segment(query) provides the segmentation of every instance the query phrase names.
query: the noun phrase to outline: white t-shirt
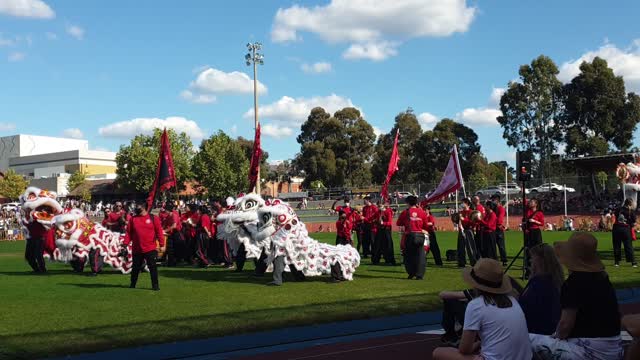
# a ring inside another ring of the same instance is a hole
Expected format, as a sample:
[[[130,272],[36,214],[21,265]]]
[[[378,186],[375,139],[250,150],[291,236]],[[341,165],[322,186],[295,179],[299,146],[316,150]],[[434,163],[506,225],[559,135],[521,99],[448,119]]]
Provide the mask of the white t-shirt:
[[[517,301],[512,297],[510,297],[513,305],[508,308],[501,308],[491,305],[486,305],[482,296],[480,296],[470,301],[465,312],[464,330],[478,331],[479,336],[481,340],[481,355],[487,360],[520,360],[532,358],[532,353],[525,316]]]

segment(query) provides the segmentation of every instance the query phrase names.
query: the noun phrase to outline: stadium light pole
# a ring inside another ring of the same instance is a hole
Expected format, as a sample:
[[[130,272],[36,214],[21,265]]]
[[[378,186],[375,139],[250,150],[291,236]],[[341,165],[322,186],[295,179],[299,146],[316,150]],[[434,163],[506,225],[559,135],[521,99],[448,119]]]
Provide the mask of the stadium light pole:
[[[260,52],[262,49],[262,44],[259,42],[255,42],[253,43],[247,43],[248,52],[245,56],[246,65],[249,66],[253,65],[254,99],[254,117],[255,129],[257,129],[259,124],[258,111],[257,84],[257,64],[264,65],[264,56]],[[258,166],[257,174],[256,189],[256,193],[260,194],[261,189],[260,167]]]

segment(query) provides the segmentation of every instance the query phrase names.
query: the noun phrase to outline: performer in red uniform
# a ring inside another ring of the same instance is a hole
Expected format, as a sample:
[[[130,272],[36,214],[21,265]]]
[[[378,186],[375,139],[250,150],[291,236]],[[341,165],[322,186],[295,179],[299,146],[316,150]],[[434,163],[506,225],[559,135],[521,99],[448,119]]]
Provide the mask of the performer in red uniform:
[[[131,217],[128,224],[126,236],[124,241],[125,245],[132,243],[133,261],[131,276],[130,288],[135,288],[137,283],[139,273],[142,269],[145,261],[151,275],[152,289],[158,292],[159,288],[158,275],[156,261],[157,253],[156,240],[158,241],[161,251],[165,251],[165,242],[162,227],[159,218],[147,213],[146,204],[138,203],[135,209],[135,216]]]
[[[503,266],[507,266],[507,259],[505,239],[504,230],[506,229],[506,225],[505,221],[506,213],[505,209],[501,203],[500,195],[495,194],[490,198],[496,205],[496,211],[495,211],[497,219],[496,233],[496,242],[498,249],[501,261]]]
[[[465,249],[471,265],[473,266],[479,257],[474,236],[474,223],[470,220],[470,215],[473,210],[471,200],[465,197],[462,201],[462,208],[459,212],[458,232],[457,253],[458,267],[466,267]]]
[[[356,247],[357,251],[360,252],[362,247],[363,232],[362,231],[363,218],[360,211],[358,209],[354,209],[352,213],[351,220],[352,218],[353,230],[355,231],[356,235],[357,242]]]
[[[378,264],[381,256],[384,258],[385,264],[390,265],[396,265],[396,263],[393,248],[393,243],[391,231],[393,220],[393,211],[387,204],[379,203],[379,220],[377,220],[377,230],[374,243],[372,258],[372,264]]]
[[[201,206],[198,208],[199,220],[196,227],[196,239],[195,243],[196,249],[196,261],[200,267],[207,267],[210,263],[208,257],[208,251],[209,243],[211,235],[211,221],[208,208],[205,206]]]
[[[407,196],[406,201],[409,207],[400,214],[396,224],[404,228],[405,238],[405,268],[408,275],[408,279],[422,280],[426,269],[426,261],[424,247],[425,235],[427,232],[427,218],[425,212],[417,206],[417,196]]]
[[[539,201],[535,198],[533,198],[524,202],[527,209],[525,215],[523,227],[525,234],[525,278],[528,279],[530,271],[531,265],[529,250],[532,247],[542,243],[542,235],[541,230],[544,226],[544,214],[539,208]]]
[[[424,208],[427,218],[427,230],[429,235],[430,251],[432,253],[436,266],[443,266],[443,264],[439,247],[437,240],[435,229],[435,218],[431,212],[431,208],[427,204]]]
[[[477,252],[478,250],[477,256],[478,258],[482,257],[482,251],[483,247],[482,243],[482,224],[479,220],[473,223],[474,227],[474,232],[475,238],[474,236]],[[473,196],[472,199],[473,209],[480,212],[482,219],[486,215],[486,211],[480,200],[479,196]]]
[[[345,196],[343,200],[345,205],[341,206],[337,206],[337,203],[339,200],[334,201],[333,205],[332,203],[332,210],[338,213],[342,211],[346,214],[349,219],[349,220],[353,220],[349,218],[351,217],[354,210],[350,205],[350,200],[348,196]]]
[[[162,223],[163,230],[168,239],[167,250],[167,266],[175,266],[179,261],[183,260],[188,261],[185,257],[185,248],[184,239],[181,232],[182,226],[178,212],[176,211],[172,202],[168,202],[165,208],[167,215]]]
[[[364,197],[364,206],[362,210],[363,224],[363,235],[362,244],[363,248],[362,252],[365,259],[371,254],[371,249],[375,233],[376,219],[378,219],[379,213],[379,209],[375,205],[371,203],[371,196]]]
[[[482,238],[481,241],[482,247],[481,252],[481,256],[497,260],[496,247],[496,236],[495,232],[497,227],[496,205],[492,202],[488,200],[485,204],[485,215],[481,221],[481,234]]]
[[[114,209],[108,215],[106,223],[106,227],[110,230],[114,232],[124,233],[126,230],[125,228],[130,218],[130,216],[124,208],[121,202],[116,202]]]
[[[33,221],[26,225],[29,237],[26,240],[25,258],[35,273],[46,273],[47,271],[44,258],[44,250],[47,237],[51,235],[50,231],[37,221]]]
[[[183,232],[185,240],[187,251],[187,256],[190,262],[193,261],[196,255],[196,244],[197,226],[200,221],[200,216],[198,213],[196,204],[192,203],[188,205],[188,211],[182,215]]]
[[[349,245],[354,246],[351,238],[352,224],[350,220],[348,219],[347,214],[343,211],[339,211],[339,218],[336,222],[336,245]]]

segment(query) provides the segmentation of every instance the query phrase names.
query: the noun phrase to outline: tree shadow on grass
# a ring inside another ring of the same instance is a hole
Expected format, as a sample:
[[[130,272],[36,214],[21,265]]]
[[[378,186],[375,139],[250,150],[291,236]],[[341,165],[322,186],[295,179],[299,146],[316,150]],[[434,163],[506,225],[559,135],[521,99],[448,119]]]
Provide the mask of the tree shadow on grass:
[[[272,273],[266,273],[261,276],[253,276],[253,271],[234,272],[232,271],[208,271],[204,270],[172,268],[170,271],[161,271],[160,273],[162,277],[201,281],[216,282],[244,283],[260,285],[265,285],[273,280]],[[322,276],[306,277],[305,282],[325,282],[330,278],[327,274]],[[284,277],[285,283],[292,282],[297,282],[291,273],[285,272]]]

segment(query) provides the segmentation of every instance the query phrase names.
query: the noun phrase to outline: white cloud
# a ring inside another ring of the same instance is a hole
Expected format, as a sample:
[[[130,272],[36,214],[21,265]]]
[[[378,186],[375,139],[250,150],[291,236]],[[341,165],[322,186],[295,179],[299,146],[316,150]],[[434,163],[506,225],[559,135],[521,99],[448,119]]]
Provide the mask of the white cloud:
[[[0,131],[12,131],[16,129],[16,125],[12,123],[8,123],[0,122]]]
[[[380,128],[376,126],[372,126],[374,134],[376,138],[376,139],[381,135],[384,133]]]
[[[224,95],[253,94],[253,79],[246,74],[241,72],[235,71],[229,73],[210,67],[200,70],[195,80],[191,82],[188,90],[184,90],[181,94],[182,99],[201,104],[208,103],[216,102],[216,95]],[[257,89],[259,94],[267,94],[267,87],[258,80]]]
[[[304,63],[301,65],[301,69],[306,73],[317,74],[331,72],[332,68],[332,67],[331,63],[325,62],[315,62],[317,63],[310,64]]]
[[[418,115],[417,118],[423,130],[428,130],[430,129],[438,122],[439,118],[431,113],[425,112]]]
[[[343,58],[350,60],[357,60],[364,59],[376,61],[381,61],[398,54],[397,49],[398,43],[386,41],[382,41],[380,42],[370,42],[363,44],[352,44],[343,54]]]
[[[193,103],[200,104],[206,104],[215,103],[217,100],[216,96],[212,95],[202,94],[195,94],[189,90],[185,90],[181,92],[180,96],[185,100]]]
[[[371,45],[396,40],[401,41],[412,38],[449,36],[455,33],[463,33],[467,31],[476,14],[476,7],[467,7],[466,0],[434,0],[430,1],[418,0],[390,1],[386,0],[332,0],[329,4],[322,6],[307,7],[296,5],[286,8],[279,8],[275,16],[270,38],[275,42],[301,41],[300,32],[307,32],[315,34],[328,43],[348,43],[353,45],[343,54],[347,59],[362,58],[370,59],[373,57],[353,57],[357,54],[373,54],[375,48]],[[389,51],[397,52],[394,47],[387,47],[386,57],[390,56]]]
[[[85,30],[79,26],[68,24],[66,28],[67,33],[73,37],[81,41],[84,37]]]
[[[55,12],[44,2],[40,0],[0,0],[0,14],[4,14],[17,17],[37,18],[44,19],[50,19],[55,17]]]
[[[318,107],[324,108],[329,114],[346,107],[355,107],[350,99],[334,94],[325,97],[319,96],[308,98],[293,98],[288,96],[284,96],[280,99],[273,103],[265,105],[259,107],[259,114],[260,118],[266,118],[282,122],[292,127],[298,127],[306,120],[313,108]],[[244,118],[253,118],[255,110],[251,109],[244,114]]]
[[[606,43],[598,49],[594,51],[588,51],[577,59],[568,61],[561,65],[558,77],[563,82],[567,83],[580,73],[580,64],[585,61],[590,62],[597,56],[607,60],[609,67],[613,69],[614,73],[619,76],[623,76],[627,90],[640,91],[640,39],[635,39],[629,47],[622,49],[615,46],[616,45]]]
[[[57,34],[56,34],[52,32],[46,32],[45,35],[47,39],[52,40],[57,40],[58,37]]]
[[[80,129],[76,128],[68,128],[63,131],[63,136],[66,137],[76,139],[82,139],[84,136],[83,132]]]
[[[11,52],[8,56],[8,61],[11,62],[18,62],[23,60],[26,58],[26,54],[22,52]]]
[[[156,118],[136,118],[131,120],[118,122],[99,128],[99,134],[106,137],[130,138],[139,134],[152,134],[154,129],[170,128],[180,132],[184,132],[193,139],[202,139],[205,134],[195,121],[187,119],[183,117],[167,117],[166,119]]]
[[[505,92],[505,88],[495,88],[495,86],[492,90],[489,101],[489,107],[494,108],[498,108],[500,103],[500,100],[502,96]]]
[[[293,130],[289,127],[270,124],[261,125],[261,133],[266,136],[277,138],[281,138],[286,137],[293,135]]]
[[[488,108],[465,108],[461,113],[456,114],[456,118],[460,120],[464,123],[470,125],[489,126],[493,126],[498,125],[496,118],[502,114],[500,110]]]
[[[5,46],[11,46],[15,45],[15,39],[5,38],[2,33],[0,33],[0,47]]]

